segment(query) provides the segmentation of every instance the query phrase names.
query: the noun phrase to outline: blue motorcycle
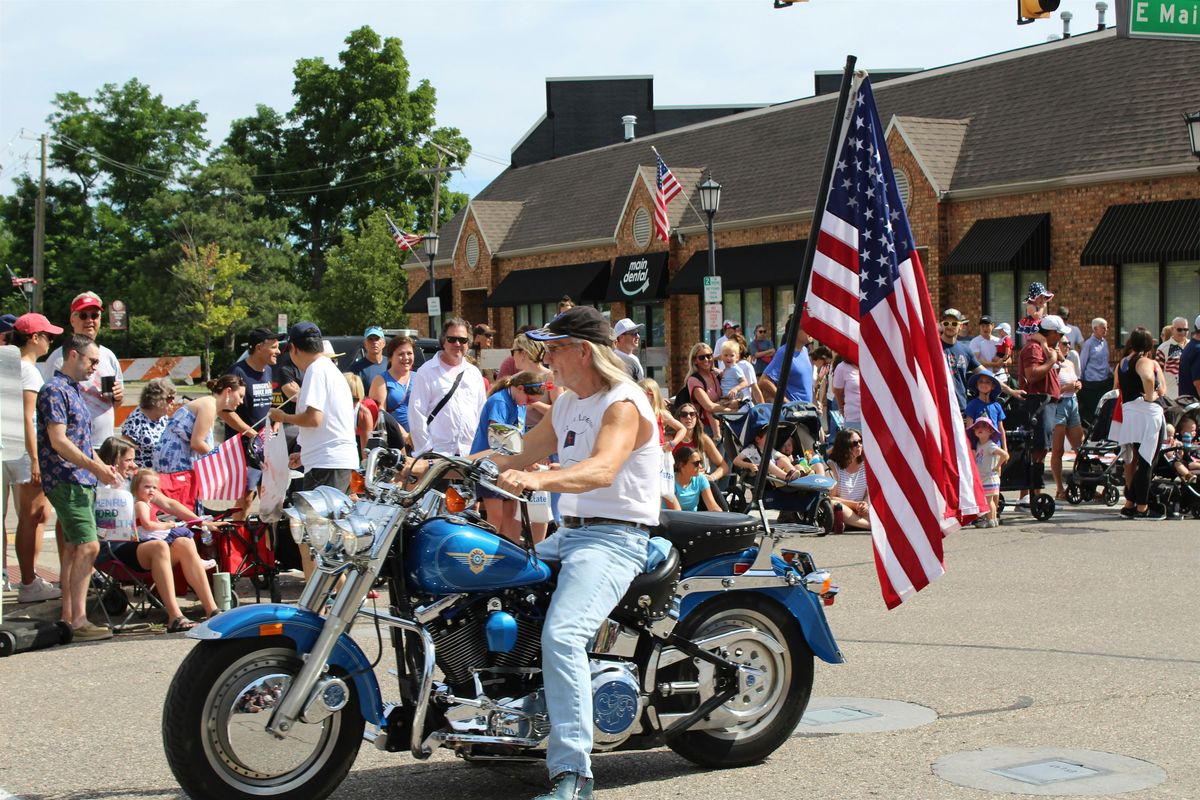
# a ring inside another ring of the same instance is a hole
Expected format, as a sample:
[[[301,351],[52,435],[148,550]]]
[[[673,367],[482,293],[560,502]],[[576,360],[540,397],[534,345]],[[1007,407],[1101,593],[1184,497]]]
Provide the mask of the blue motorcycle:
[[[435,748],[448,748],[469,761],[543,759],[550,726],[541,675],[540,635],[556,572],[526,546],[507,541],[471,509],[478,486],[509,496],[496,486],[498,471],[492,462],[431,455],[428,469],[407,489],[395,482],[404,464],[400,451],[375,449],[363,469],[367,496],[356,503],[330,487],[298,493],[287,511],[291,536],[312,551],[317,567],[296,605],[264,604],[237,607],[188,632],[199,643],[181,663],[166,697],[162,727],[167,759],[182,788],[192,798],[325,798],[348,774],[363,739],[381,750],[427,759]],[[667,747],[695,763],[713,769],[761,762],[794,733],[810,699],[815,656],[831,664],[844,661],[822,611],[838,591],[807,553],[780,547],[781,536],[744,514],[665,512],[659,529],[661,561],[635,581],[590,641],[595,752]],[[393,698],[385,702],[372,660],[349,634],[355,622],[375,631],[382,654],[382,628],[388,629],[397,667]],[[387,612],[366,606],[369,591],[384,583],[391,594]]]

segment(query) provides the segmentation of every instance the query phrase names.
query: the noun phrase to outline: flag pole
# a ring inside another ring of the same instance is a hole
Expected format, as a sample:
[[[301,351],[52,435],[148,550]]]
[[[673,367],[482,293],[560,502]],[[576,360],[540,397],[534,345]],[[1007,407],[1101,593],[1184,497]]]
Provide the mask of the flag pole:
[[[822,220],[843,131],[843,121],[853,80],[856,56],[848,55],[845,64],[820,185],[804,255],[794,294],[795,302],[785,334],[785,344],[780,373],[761,458],[761,466],[756,474],[752,497],[766,528],[765,509],[762,504],[770,460],[769,454],[774,447],[794,353],[796,336],[800,326],[804,300],[811,275]]]

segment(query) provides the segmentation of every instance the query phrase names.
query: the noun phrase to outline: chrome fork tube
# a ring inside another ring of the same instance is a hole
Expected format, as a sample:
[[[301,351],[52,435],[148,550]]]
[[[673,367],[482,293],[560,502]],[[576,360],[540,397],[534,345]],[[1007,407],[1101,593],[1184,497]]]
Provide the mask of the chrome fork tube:
[[[266,729],[271,733],[281,738],[285,737],[302,711],[306,701],[317,681],[325,669],[328,659],[341,635],[349,628],[373,580],[373,572],[351,571],[334,603],[317,639],[309,652],[300,656],[305,660],[303,666],[278,704]],[[310,585],[336,580],[338,574],[328,575],[321,571],[321,579],[310,581]]]
[[[322,570],[316,570],[310,578],[297,602],[298,606],[318,614],[322,614],[329,595],[341,573],[330,574]]]

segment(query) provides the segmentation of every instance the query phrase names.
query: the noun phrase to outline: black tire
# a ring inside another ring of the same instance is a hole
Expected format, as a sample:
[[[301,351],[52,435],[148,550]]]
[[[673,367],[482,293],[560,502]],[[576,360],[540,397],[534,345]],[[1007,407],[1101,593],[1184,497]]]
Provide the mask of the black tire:
[[[710,600],[691,613],[676,630],[683,636],[693,639],[712,634],[726,627],[752,627],[771,636],[784,647],[783,654],[763,653],[766,649],[760,645],[747,648],[744,662],[768,668],[767,677],[756,691],[771,693],[766,699],[765,714],[754,721],[730,728],[684,732],[668,741],[668,746],[679,755],[701,766],[709,768],[735,768],[761,762],[787,741],[799,723],[809,702],[813,683],[814,657],[795,618],[784,608],[768,598],[748,592],[737,592]],[[669,668],[670,680],[696,680],[696,667],[690,659]],[[735,707],[745,708],[749,695],[729,701]],[[735,643],[728,648],[737,661]],[[697,706],[698,700],[690,698],[691,710]],[[771,680],[781,673],[786,676],[782,681]]]
[[[17,643],[16,637],[12,632],[5,630],[0,630],[0,658],[11,656],[16,653]]]
[[[832,501],[827,497],[823,497],[818,503],[814,515],[814,525],[819,529],[818,536],[823,536],[833,533],[835,517]]]
[[[239,800],[323,800],[340,785],[356,759],[365,725],[352,683],[349,701],[344,708],[315,726],[297,722],[290,736],[280,741],[256,726],[270,719],[270,707],[248,702],[271,696],[260,691],[251,695],[252,688],[273,680],[294,676],[302,666],[290,641],[283,636],[202,643],[195,647],[179,666],[164,702],[162,733],[168,763],[184,791],[192,798],[229,798]],[[283,758],[300,762],[288,771],[271,774],[265,770],[284,770]],[[249,744],[239,752],[232,740],[235,735]],[[247,755],[257,756],[256,764],[245,763]],[[312,753],[299,760],[297,756],[311,749]],[[316,741],[305,745],[305,736]]]
[[[1073,483],[1069,483],[1066,488],[1066,500],[1072,505],[1080,505],[1083,501],[1083,495],[1080,485]]]
[[[1115,486],[1107,486],[1104,490],[1103,499],[1106,506],[1111,507],[1116,505],[1121,499],[1122,494],[1119,488]]]
[[[1034,518],[1040,521],[1044,521],[1050,519],[1054,514],[1056,509],[1056,505],[1054,497],[1048,494],[1040,493],[1031,498],[1031,512]]]

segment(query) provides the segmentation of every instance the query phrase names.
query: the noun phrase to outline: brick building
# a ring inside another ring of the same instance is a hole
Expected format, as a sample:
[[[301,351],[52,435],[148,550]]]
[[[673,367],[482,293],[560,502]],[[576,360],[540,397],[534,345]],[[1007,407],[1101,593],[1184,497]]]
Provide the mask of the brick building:
[[[1200,314],[1200,179],[1181,114],[1200,108],[1200,48],[1189,42],[1119,39],[1111,29],[935,69],[878,84],[875,93],[908,215],[930,283],[934,307],[956,306],[973,319],[986,312],[1001,322],[1020,318],[1024,289],[1032,279],[1046,283],[1085,331],[1091,317],[1106,317],[1115,341],[1142,323],[1153,331],[1173,317]],[[673,388],[682,380],[686,352],[702,335],[701,278],[707,268],[706,230],[695,191],[708,174],[724,186],[716,222],[717,266],[725,291],[725,314],[750,331],[761,322],[778,337],[792,303],[836,98],[820,96],[735,114],[620,143],[510,168],[500,175],[445,226],[436,267],[443,308],[474,322],[487,320],[507,342],[519,325],[546,322],[562,294],[647,324],[644,361],[661,382]],[[684,187],[668,208],[673,233],[667,243],[653,238],[654,146]],[[423,311],[427,289],[419,258],[412,265],[410,312]],[[426,328],[425,314],[413,313],[412,327]]]

